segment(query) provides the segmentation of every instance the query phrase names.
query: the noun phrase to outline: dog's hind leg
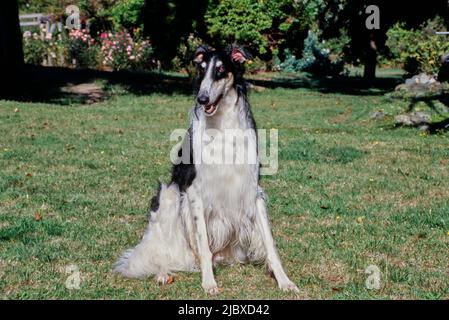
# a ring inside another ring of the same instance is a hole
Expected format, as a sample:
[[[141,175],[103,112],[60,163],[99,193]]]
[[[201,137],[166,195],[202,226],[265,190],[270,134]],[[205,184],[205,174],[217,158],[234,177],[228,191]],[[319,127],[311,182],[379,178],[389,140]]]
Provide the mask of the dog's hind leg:
[[[126,250],[116,264],[114,271],[118,272],[128,277],[136,277],[141,278],[151,274],[156,275],[156,280],[166,282],[172,271],[195,271],[195,260],[192,252],[185,237],[184,229],[179,215],[180,201],[180,195],[178,187],[175,183],[168,186],[162,185],[159,195],[159,204],[157,208],[153,208],[150,217],[148,228],[140,243],[136,247]]]
[[[206,224],[203,204],[200,193],[194,184],[188,188],[184,199],[182,212],[185,222],[191,245],[199,261],[202,275],[202,286],[206,293],[213,295],[219,293],[219,289],[214,278],[213,269],[213,257],[210,249]]]
[[[275,245],[272,235],[268,218],[265,200],[265,195],[262,190],[259,190],[258,195],[256,199],[256,225],[261,235],[263,245],[266,251],[266,261],[269,269],[273,272],[274,276],[278,283],[279,288],[284,291],[290,291],[299,292],[299,290],[295,284],[289,279],[285,272],[283,268],[278,254]]]

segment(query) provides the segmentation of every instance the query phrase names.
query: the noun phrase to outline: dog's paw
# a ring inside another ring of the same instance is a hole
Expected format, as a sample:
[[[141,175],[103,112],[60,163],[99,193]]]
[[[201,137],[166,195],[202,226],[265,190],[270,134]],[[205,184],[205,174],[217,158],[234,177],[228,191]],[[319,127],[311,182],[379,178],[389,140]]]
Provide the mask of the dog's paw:
[[[287,282],[279,283],[279,287],[282,291],[287,292],[291,292],[298,293],[300,292],[298,287],[291,281],[285,281]]]
[[[217,295],[224,291],[223,290],[223,289],[218,287],[218,286],[215,282],[208,284],[203,283],[202,286],[202,287],[208,295]]]
[[[159,274],[154,278],[156,278],[156,282],[160,285],[165,285],[170,284],[174,282],[174,277],[173,275],[165,274]]]

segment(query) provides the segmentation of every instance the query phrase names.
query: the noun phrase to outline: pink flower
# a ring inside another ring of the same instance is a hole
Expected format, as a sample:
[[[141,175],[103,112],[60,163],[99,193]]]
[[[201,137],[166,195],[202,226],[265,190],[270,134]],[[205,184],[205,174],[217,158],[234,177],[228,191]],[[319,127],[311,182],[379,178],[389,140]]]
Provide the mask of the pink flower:
[[[109,36],[107,34],[103,32],[103,33],[100,34],[100,38],[103,39],[105,39]]]

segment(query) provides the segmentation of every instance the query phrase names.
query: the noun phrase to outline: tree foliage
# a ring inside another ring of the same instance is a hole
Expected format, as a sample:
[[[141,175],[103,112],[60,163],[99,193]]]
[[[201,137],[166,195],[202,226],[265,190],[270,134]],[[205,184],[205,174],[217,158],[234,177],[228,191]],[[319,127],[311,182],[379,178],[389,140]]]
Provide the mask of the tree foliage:
[[[116,29],[120,29],[124,28],[129,30],[131,29],[138,28],[143,29],[143,9],[145,4],[145,0],[121,0],[112,7],[110,11],[113,22]]]
[[[435,31],[446,31],[442,18],[437,18],[426,22],[419,27],[414,29],[406,29],[404,23],[396,23],[387,33],[388,39],[386,43],[391,52],[392,60],[397,63],[402,65],[403,69],[412,74],[423,72],[430,74],[436,74],[441,66],[441,57],[449,52],[449,43],[446,38],[435,34]]]
[[[272,53],[277,53],[278,49],[288,47],[294,51],[297,48],[302,48],[302,43],[313,20],[315,15],[318,10],[318,6],[321,1],[313,0],[298,1],[282,0],[220,0],[218,1],[210,1],[206,12],[205,19],[208,29],[207,33],[217,44],[222,45],[232,42],[239,42],[249,44],[259,55],[270,58]]]
[[[327,38],[334,38],[339,36],[343,30],[347,30],[350,40],[345,50],[345,56],[348,62],[355,63],[363,63],[365,66],[365,75],[368,79],[374,77],[378,54],[384,52],[389,49],[385,45],[387,38],[386,34],[389,28],[397,22],[403,22],[405,27],[409,28],[418,26],[429,18],[433,18],[437,14],[444,14],[448,9],[448,4],[446,0],[435,0],[431,4],[419,7],[417,12],[417,5],[411,5],[409,1],[405,0],[398,0],[394,1],[388,0],[327,0],[326,5],[322,7],[318,15],[319,26],[323,31],[323,36]],[[368,29],[365,24],[368,15],[365,10],[368,5],[376,5],[380,10],[380,29]]]

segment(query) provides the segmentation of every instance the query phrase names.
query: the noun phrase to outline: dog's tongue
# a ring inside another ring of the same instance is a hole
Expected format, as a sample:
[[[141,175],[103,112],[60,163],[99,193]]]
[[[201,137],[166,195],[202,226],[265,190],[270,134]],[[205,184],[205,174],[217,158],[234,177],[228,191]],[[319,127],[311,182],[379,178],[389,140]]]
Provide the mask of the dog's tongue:
[[[216,108],[217,107],[213,104],[211,104],[206,106],[205,105],[204,109],[207,114],[210,114],[214,112]]]

